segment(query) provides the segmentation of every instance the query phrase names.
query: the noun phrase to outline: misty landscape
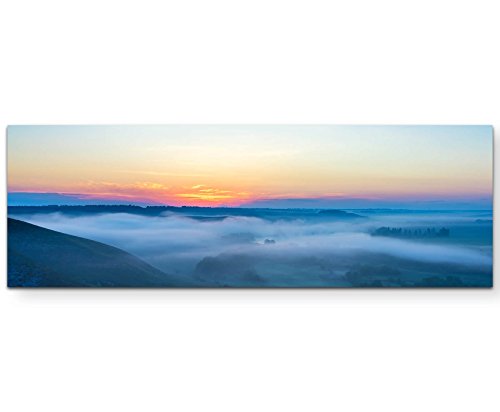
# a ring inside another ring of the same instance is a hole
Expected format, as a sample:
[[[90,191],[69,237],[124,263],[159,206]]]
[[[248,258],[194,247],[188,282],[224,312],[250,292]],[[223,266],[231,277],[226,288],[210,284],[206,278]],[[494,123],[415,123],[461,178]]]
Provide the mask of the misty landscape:
[[[78,238],[94,241],[92,255],[84,255],[80,250],[68,249],[62,255],[52,254],[53,261],[40,248],[36,249],[38,233],[28,233],[28,244],[22,245],[18,227],[9,227],[9,257],[9,276],[11,286],[132,286],[217,287],[487,287],[492,285],[492,213],[488,211],[448,211],[369,209],[343,210],[180,207],[94,206],[10,206],[8,212],[12,222],[22,221],[71,236],[59,239],[59,247]],[[46,270],[54,270],[55,261],[61,263],[61,255],[68,262],[66,266],[59,264],[59,277],[37,273],[36,277],[16,276],[27,268],[52,266]],[[111,271],[103,259],[89,270],[88,263],[97,261],[95,255],[101,256],[106,245],[114,249]],[[135,282],[116,273],[127,272],[132,259],[136,273]]]
[[[173,125],[23,126],[8,127],[8,285],[12,287],[133,287],[267,288],[280,287],[398,288],[403,287],[491,287],[493,283],[493,131],[491,126],[345,126],[323,125]]]

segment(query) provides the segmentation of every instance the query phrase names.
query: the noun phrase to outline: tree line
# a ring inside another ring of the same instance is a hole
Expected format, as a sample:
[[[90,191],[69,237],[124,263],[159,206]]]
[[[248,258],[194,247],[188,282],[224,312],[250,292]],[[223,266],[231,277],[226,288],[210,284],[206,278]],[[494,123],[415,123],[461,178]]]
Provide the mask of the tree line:
[[[450,229],[442,227],[438,229],[433,227],[429,228],[416,228],[416,229],[389,227],[380,227],[373,232],[372,235],[377,236],[404,237],[415,237],[419,238],[426,237],[434,238],[449,237],[450,235]]]

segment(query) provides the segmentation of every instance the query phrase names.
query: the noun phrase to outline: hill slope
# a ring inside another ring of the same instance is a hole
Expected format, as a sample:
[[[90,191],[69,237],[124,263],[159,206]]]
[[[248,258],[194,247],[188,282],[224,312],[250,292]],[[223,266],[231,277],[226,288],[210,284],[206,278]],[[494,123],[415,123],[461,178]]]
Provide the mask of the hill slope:
[[[33,287],[39,286],[46,287],[58,286],[75,287],[134,287],[179,286],[177,282],[168,275],[153,267],[136,257],[120,249],[98,242],[54,231],[21,221],[8,218],[8,287],[24,286]]]

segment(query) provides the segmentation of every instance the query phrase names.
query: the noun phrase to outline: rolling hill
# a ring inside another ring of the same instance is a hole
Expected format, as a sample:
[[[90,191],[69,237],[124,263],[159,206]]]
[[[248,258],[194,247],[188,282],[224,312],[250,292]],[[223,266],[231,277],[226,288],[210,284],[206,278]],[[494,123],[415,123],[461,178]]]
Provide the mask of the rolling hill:
[[[169,287],[182,286],[179,281],[155,268],[138,258],[120,249],[98,242],[83,238],[70,235],[47,229],[19,220],[8,218],[8,287]]]

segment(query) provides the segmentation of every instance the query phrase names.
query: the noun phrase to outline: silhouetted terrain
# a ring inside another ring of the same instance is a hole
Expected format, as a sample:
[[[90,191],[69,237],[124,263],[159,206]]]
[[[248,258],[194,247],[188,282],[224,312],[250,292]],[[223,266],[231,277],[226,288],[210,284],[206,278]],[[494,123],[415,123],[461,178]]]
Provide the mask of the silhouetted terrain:
[[[222,220],[230,216],[247,217],[256,217],[271,221],[275,220],[306,219],[312,219],[319,220],[324,219],[347,220],[360,219],[364,217],[356,213],[333,209],[326,209],[322,210],[314,209],[291,209],[245,208],[207,207],[184,206],[180,207],[170,206],[149,206],[145,207],[133,205],[90,205],[78,206],[55,205],[51,206],[8,206],[8,215],[28,215],[37,214],[60,213],[67,215],[80,216],[86,216],[94,214],[109,214],[124,213],[145,216],[161,216],[171,214],[176,214],[199,220],[208,221],[213,221]]]
[[[31,286],[112,287],[133,287],[176,286],[176,282],[167,275],[136,257],[117,248],[98,242],[54,231],[14,219],[8,218],[8,283],[9,287],[22,286]]]
[[[438,229],[434,228],[421,228],[413,229],[401,228],[381,227],[372,232],[372,236],[381,236],[401,238],[444,238],[450,236],[450,230],[443,227]]]

